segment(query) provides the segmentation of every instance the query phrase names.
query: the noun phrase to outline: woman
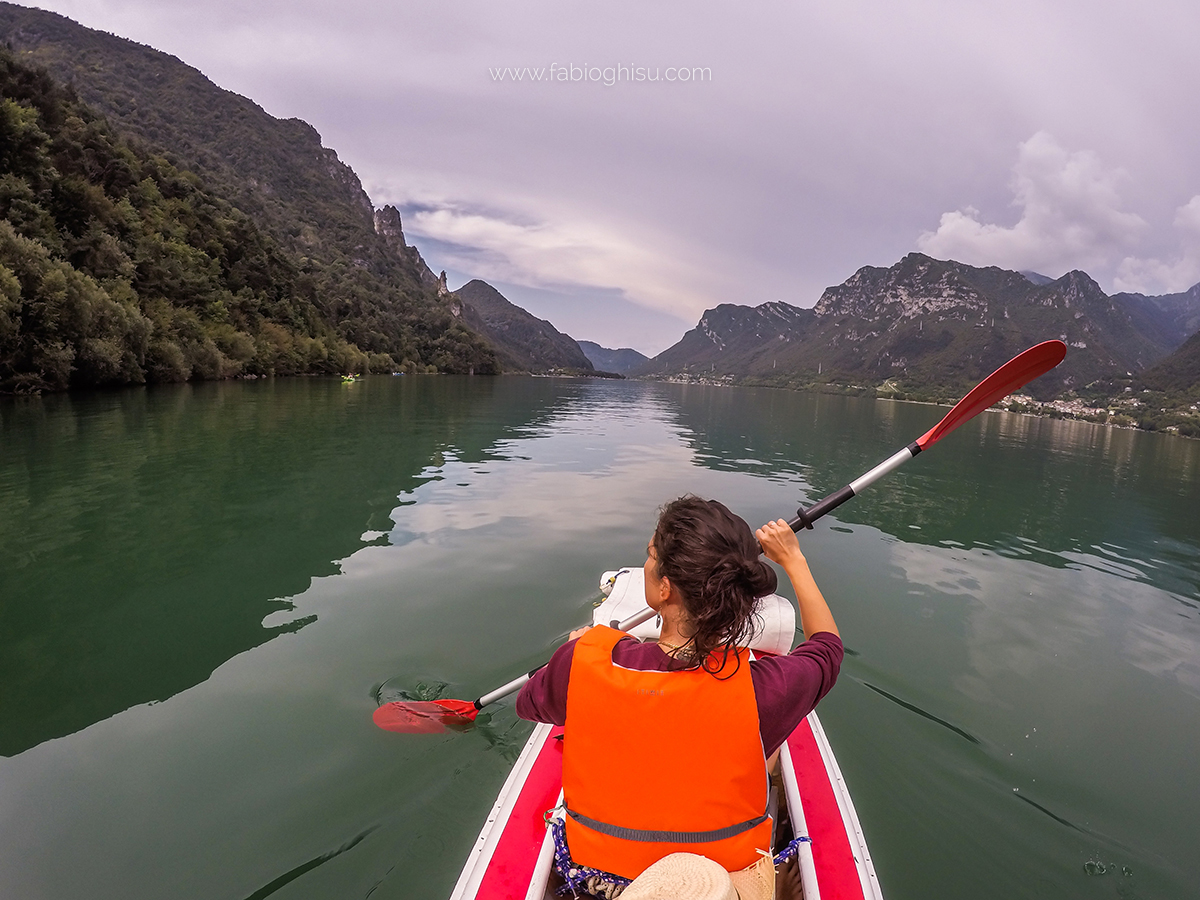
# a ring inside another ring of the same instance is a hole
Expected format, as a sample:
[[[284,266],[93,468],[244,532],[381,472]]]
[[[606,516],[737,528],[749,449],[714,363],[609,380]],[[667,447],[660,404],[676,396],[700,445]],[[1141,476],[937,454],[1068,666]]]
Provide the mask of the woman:
[[[522,690],[516,705],[521,717],[565,726],[563,771],[565,848],[576,868],[614,874],[617,888],[669,854],[681,851],[704,855],[731,872],[762,866],[770,837],[767,760],[835,682],[843,653],[836,625],[793,533],[783,520],[768,523],[752,535],[748,525],[719,502],[684,496],[662,508],[644,566],[646,601],[662,618],[658,641],[643,643],[605,626],[578,630]],[[806,640],[789,655],[750,661],[742,647],[752,635],[754,603],[777,587],[775,571],[758,557],[764,553],[783,568],[794,586]]]

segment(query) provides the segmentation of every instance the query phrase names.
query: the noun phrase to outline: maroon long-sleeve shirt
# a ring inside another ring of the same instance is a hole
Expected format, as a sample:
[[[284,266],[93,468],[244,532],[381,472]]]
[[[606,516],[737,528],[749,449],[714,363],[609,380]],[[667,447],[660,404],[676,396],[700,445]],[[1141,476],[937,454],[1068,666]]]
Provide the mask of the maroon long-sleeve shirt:
[[[758,708],[761,738],[765,754],[771,755],[836,682],[844,652],[840,638],[832,633],[820,632],[798,646],[788,656],[770,656],[751,661],[751,676]],[[523,719],[565,725],[568,686],[575,641],[569,641],[556,651],[547,665],[536,673],[520,691],[516,704],[516,713]],[[643,643],[626,636],[613,649],[613,662],[625,668],[646,671],[668,671],[680,665],[653,641]]]

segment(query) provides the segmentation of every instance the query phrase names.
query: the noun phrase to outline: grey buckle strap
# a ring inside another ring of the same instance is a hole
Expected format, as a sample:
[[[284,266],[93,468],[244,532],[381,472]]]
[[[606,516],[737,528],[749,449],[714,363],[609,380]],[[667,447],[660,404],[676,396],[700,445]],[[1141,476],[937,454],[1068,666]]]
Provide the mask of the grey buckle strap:
[[[697,832],[683,831],[664,831],[632,829],[597,821],[568,808],[565,812],[571,819],[583,826],[609,836],[630,841],[646,842],[696,844],[713,842],[730,838],[750,830],[768,820],[768,815],[764,814],[742,823],[715,830]]]

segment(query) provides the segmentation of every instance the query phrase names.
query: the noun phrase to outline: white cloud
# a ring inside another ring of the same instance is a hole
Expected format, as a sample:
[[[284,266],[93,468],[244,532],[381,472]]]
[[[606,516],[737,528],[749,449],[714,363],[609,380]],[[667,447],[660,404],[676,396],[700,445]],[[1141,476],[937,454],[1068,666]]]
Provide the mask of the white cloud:
[[[636,241],[619,230],[584,221],[548,221],[509,211],[479,210],[448,202],[420,206],[404,215],[404,232],[416,239],[429,238],[456,249],[440,253],[439,260],[481,278],[537,288],[572,287],[614,289],[637,304],[693,321],[711,300],[687,284],[694,274],[675,260],[667,248],[657,245],[652,238],[644,242]]]
[[[1200,195],[1196,195],[1186,204],[1178,208],[1173,224],[1181,236],[1181,252],[1172,262],[1156,258],[1125,257],[1119,265],[1114,282],[1114,290],[1152,294],[1182,292],[1200,282]]]
[[[1200,240],[1200,195],[1196,195],[1186,204],[1178,209],[1174,222],[1177,227],[1187,232],[1194,241]]]
[[[931,255],[979,265],[996,265],[1013,269],[1031,269],[1053,273],[1105,264],[1137,242],[1148,226],[1136,213],[1122,211],[1118,187],[1124,176],[1119,169],[1105,169],[1096,154],[1090,151],[1069,152],[1047,132],[1038,132],[1020,145],[1013,178],[1014,204],[1022,210],[1020,219],[1011,227],[981,222],[978,211],[970,207],[943,214],[937,231],[923,233],[918,240],[918,248]]]

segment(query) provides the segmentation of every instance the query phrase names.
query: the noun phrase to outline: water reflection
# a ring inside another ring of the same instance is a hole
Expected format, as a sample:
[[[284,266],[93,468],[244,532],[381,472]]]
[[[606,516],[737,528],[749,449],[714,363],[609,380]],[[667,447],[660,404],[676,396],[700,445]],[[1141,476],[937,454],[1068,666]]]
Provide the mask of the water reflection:
[[[335,380],[292,379],[261,383],[194,385],[1,401],[3,457],[0,461],[0,673],[0,755],[13,755],[52,737],[68,734],[138,703],[163,700],[205,679],[232,656],[315,621],[292,613],[289,598],[305,591],[314,578],[339,572],[339,562],[369,542],[387,541],[398,496],[435,477],[448,457],[480,465],[502,457],[501,440],[537,429],[574,396],[560,385],[502,379],[378,378],[346,387]]]
[[[0,762],[0,895],[23,896],[446,897],[529,727],[500,702],[469,733],[400,736],[373,727],[375,702],[411,694],[473,698],[539,663],[590,612],[600,570],[638,561],[658,504],[687,490],[724,499],[753,522],[839,487],[940,419],[941,408],[753,391],[561,379],[372,379],[350,388],[308,380],[91,396],[68,410],[0,405],[5,449],[0,476],[5,733],[26,741],[81,728]],[[890,898],[1047,896],[1084,899],[1096,893],[1084,862],[1133,867],[1145,896],[1186,896],[1199,881],[1193,856],[1200,695],[1195,463],[1189,442],[990,415],[963,429],[804,537],[851,650],[822,714]],[[166,664],[145,648],[162,644],[179,658]],[[101,698],[92,711],[72,706],[89,691]],[[275,641],[271,630],[315,621]],[[19,672],[18,657],[43,675]]]
[[[1111,564],[1118,555],[1126,560],[1124,574],[1200,600],[1200,521],[1195,512],[1200,496],[1200,441],[1006,413],[985,413],[834,513],[843,522],[873,525],[906,541],[945,546],[989,548],[1009,557],[1035,557],[1045,565]],[[947,412],[944,407],[766,390],[743,390],[697,386],[659,386],[699,464],[718,470],[739,471],[770,477],[792,488],[792,497],[781,498],[779,515],[791,516],[788,501],[809,503],[844,485],[927,430]]]

